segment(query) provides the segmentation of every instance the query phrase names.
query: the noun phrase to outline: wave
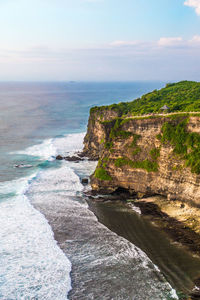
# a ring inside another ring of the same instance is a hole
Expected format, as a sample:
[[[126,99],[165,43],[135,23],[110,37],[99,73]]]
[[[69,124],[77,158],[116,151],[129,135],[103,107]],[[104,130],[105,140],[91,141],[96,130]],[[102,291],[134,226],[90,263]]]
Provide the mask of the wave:
[[[77,151],[81,151],[83,147],[83,138],[85,134],[86,133],[80,133],[76,134],[67,134],[61,137],[44,140],[41,144],[34,145],[25,149],[26,150],[22,150],[15,152],[11,152],[11,154],[20,154],[38,157],[43,160],[54,160],[55,158],[58,154],[63,155],[69,155]]]
[[[62,300],[67,299],[67,295],[71,287],[71,280],[70,276],[71,268],[71,264],[66,256],[57,245],[52,230],[44,216],[32,206],[30,200],[31,196],[37,198],[38,193],[43,198],[46,191],[54,193],[56,185],[66,195],[74,195],[77,191],[81,192],[83,188],[77,175],[68,167],[53,168],[45,169],[45,161],[52,161],[58,153],[63,155],[82,150],[84,132],[80,134],[69,134],[59,138],[49,139],[40,144],[34,145],[25,149],[11,154],[19,154],[38,157],[42,162],[33,169],[33,173],[29,176],[10,181],[0,183],[0,233],[2,245],[0,252],[0,297],[2,300],[13,299],[39,299],[52,300],[50,299]],[[38,189],[37,195],[30,192],[32,185],[37,186],[39,182],[43,182],[42,188]],[[63,177],[70,178],[67,187]],[[47,173],[46,179],[44,179]]]
[[[175,293],[164,279],[158,268],[156,268],[144,252],[128,241],[114,233],[99,222],[96,217],[88,208],[88,206],[82,195],[84,188],[80,181],[80,174],[87,176],[91,173],[95,166],[94,162],[83,161],[77,164],[76,163],[63,161],[58,169],[47,169],[42,172],[33,183],[29,190],[29,197],[36,208],[46,215],[56,234],[58,241],[62,245],[62,249],[72,263],[73,267],[72,275],[74,280],[73,287],[71,294],[72,299],[97,299],[101,293],[101,299],[108,299],[111,294],[113,299],[162,299],[166,299],[165,294],[172,295],[174,299],[179,299],[174,297]],[[95,285],[91,284],[91,281],[95,281]],[[110,278],[106,282],[105,278]],[[142,297],[146,293],[145,298]]]
[[[31,181],[36,177],[37,173],[36,172],[31,175],[23,178],[21,178],[14,180],[10,181],[0,182],[0,193],[3,197],[3,195],[11,194],[12,193],[14,195],[21,195],[25,194],[29,187]]]
[[[12,299],[30,299],[34,298],[42,300],[65,300],[71,288],[71,280],[70,276],[71,268],[71,261],[78,270],[77,278],[78,282],[74,284],[74,291],[81,295],[84,286],[92,280],[91,276],[96,275],[97,283],[99,274],[102,280],[107,276],[107,270],[111,268],[110,281],[114,284],[116,275],[120,278],[117,283],[121,283],[121,271],[134,278],[133,282],[138,289],[137,293],[140,294],[139,287],[141,278],[154,288],[153,292],[156,296],[158,289],[170,291],[171,287],[165,283],[156,283],[160,286],[152,286],[157,277],[153,275],[156,269],[146,255],[134,245],[109,230],[103,225],[98,222],[94,214],[88,210],[88,206],[82,195],[84,188],[80,181],[81,176],[89,176],[95,168],[96,162],[85,161],[77,163],[62,161],[57,168],[37,168],[35,173],[28,177],[0,184],[0,192],[5,194],[14,193],[14,197],[5,202],[1,203],[0,216],[0,232],[3,245],[0,255],[0,274],[4,274],[0,279],[1,290],[0,295],[1,300]],[[82,151],[84,133],[79,134],[70,134],[60,137],[46,140],[42,143],[17,152],[19,154],[38,157],[43,161],[54,161],[56,154],[67,155],[72,155],[77,151]],[[58,246],[51,228],[44,216],[50,219],[66,218],[67,213],[67,225],[59,223],[58,227],[66,226],[63,234],[69,235],[62,246],[63,252]],[[130,289],[130,280],[125,279],[126,284]],[[94,293],[101,292],[101,285],[98,292],[95,285]],[[88,266],[83,269],[83,260]],[[88,294],[84,294],[86,300]],[[98,270],[103,271],[100,275]],[[37,208],[35,210],[31,203]]]

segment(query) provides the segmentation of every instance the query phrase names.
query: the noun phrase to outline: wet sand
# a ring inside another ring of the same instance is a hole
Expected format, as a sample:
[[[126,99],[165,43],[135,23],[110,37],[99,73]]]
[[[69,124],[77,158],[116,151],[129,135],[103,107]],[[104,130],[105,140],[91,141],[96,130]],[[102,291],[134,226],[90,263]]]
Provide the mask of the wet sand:
[[[69,295],[69,300],[112,300],[155,300],[168,299],[171,289],[161,273],[157,269],[145,254],[124,238],[117,235],[98,222],[95,216],[88,208],[85,201],[82,197],[58,197],[58,194],[55,199],[44,198],[33,203],[35,207],[43,213],[48,220],[54,232],[54,236],[60,247],[72,263],[72,270],[71,274],[72,284],[72,289]]]
[[[169,232],[164,232],[162,228],[159,228],[158,223],[156,225],[156,220],[161,220],[164,216],[156,214],[151,214],[155,209],[148,210],[144,203],[140,203],[141,210],[143,211],[144,215],[140,215],[130,208],[132,204],[127,205],[127,203],[120,201],[96,201],[89,198],[88,203],[90,208],[95,214],[100,222],[114,232],[130,241],[144,251],[148,256],[160,269],[170,284],[177,290],[182,292],[187,295],[193,290],[194,286],[198,284],[198,279],[200,276],[200,258],[189,251],[179,243],[177,243],[176,239],[170,239]],[[196,297],[195,299],[200,299],[200,297]],[[187,297],[184,299],[191,299]]]

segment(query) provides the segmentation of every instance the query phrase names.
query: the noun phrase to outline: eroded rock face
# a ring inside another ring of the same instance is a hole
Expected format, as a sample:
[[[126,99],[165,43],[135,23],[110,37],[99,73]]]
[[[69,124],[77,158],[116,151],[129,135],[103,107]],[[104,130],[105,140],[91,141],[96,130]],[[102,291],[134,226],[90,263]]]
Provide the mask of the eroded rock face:
[[[94,113],[90,113],[90,115],[88,123],[88,128],[87,133],[84,139],[84,148],[83,153],[91,159],[95,159],[98,160],[100,156],[100,154],[104,149],[104,144],[106,140],[107,139],[108,139],[107,135],[106,128],[102,123],[103,122],[109,121],[119,116],[119,114],[115,111],[105,111],[98,113],[99,112]]]
[[[118,113],[114,111],[105,111],[105,113],[101,111],[101,113],[97,112],[91,114],[89,121],[87,134],[84,143],[85,144],[84,151],[88,156],[99,160],[96,174],[91,175],[91,181],[92,189],[97,191],[112,192],[120,187],[129,190],[130,193],[138,193],[145,196],[160,194],[167,197],[172,200],[177,199],[194,203],[200,206],[200,175],[191,172],[191,168],[185,166],[185,161],[180,156],[175,154],[171,143],[162,143],[160,139],[161,131],[164,123],[169,121],[173,123],[177,122],[176,118],[162,117],[154,117],[143,119],[130,118],[121,121],[120,127],[114,130],[116,119]],[[200,116],[190,116],[187,125],[187,131],[192,132],[200,133]]]

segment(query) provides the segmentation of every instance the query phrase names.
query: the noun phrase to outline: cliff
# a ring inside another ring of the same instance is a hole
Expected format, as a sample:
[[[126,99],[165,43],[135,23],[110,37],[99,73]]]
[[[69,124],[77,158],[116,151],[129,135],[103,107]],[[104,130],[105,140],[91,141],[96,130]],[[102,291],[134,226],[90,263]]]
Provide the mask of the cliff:
[[[128,190],[131,194],[135,194],[139,197],[157,195],[167,196],[169,200],[177,199],[183,201],[187,201],[200,206],[200,114],[174,114],[134,117],[122,116],[122,113],[115,107],[103,107],[92,109],[89,120],[87,134],[84,141],[84,153],[91,158],[99,160],[95,173],[91,177],[91,185],[93,190],[100,192],[112,193],[117,190],[124,189]]]

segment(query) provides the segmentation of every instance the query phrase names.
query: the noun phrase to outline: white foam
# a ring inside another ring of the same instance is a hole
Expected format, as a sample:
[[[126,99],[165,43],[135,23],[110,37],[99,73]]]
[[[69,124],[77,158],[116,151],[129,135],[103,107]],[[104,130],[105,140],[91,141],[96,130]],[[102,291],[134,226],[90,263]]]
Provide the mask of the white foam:
[[[4,300],[11,299],[43,299],[48,300],[55,299],[62,300],[67,299],[67,294],[71,287],[70,273],[71,269],[71,264],[67,258],[57,245],[54,239],[52,230],[43,216],[31,206],[26,196],[22,195],[18,195],[10,200],[0,204],[0,234],[1,238],[0,257],[0,282],[1,286],[0,293],[0,299]]]
[[[179,298],[177,294],[175,289],[172,289],[170,293],[170,297],[173,299],[177,299],[178,300]]]
[[[39,144],[29,147],[24,150],[21,150],[13,153],[12,151],[10,154],[20,154],[34,156],[41,158],[39,159],[43,159],[47,160],[52,158],[52,157],[56,156],[56,149],[53,144],[53,139],[48,139],[43,142],[44,143]]]
[[[69,168],[62,167],[59,169],[47,169],[46,172],[35,173],[27,177],[0,183],[0,192],[3,196],[13,192],[13,197],[6,201],[0,203],[0,238],[2,245],[0,248],[0,283],[1,287],[0,292],[0,299],[4,300],[11,299],[30,299],[53,300],[51,299],[62,300],[67,299],[67,295],[71,287],[71,280],[70,275],[71,267],[71,263],[57,245],[51,228],[43,215],[33,208],[28,199],[25,195],[34,181],[36,186],[41,180],[42,188],[37,190],[41,196],[44,191],[53,192],[58,188],[64,191],[68,190],[67,194],[72,194],[83,189],[76,174]],[[49,159],[51,155],[57,152],[51,149],[56,149],[50,139],[39,146],[37,145],[25,150],[23,154],[39,155],[44,159]],[[42,155],[47,145],[51,146],[48,155]],[[68,188],[62,179],[64,177],[70,178]]]
[[[77,192],[81,192],[83,190],[83,186],[80,182],[79,178],[71,168],[67,166],[65,162],[62,162],[62,164],[60,168],[54,169],[48,169],[39,173],[36,179],[33,183],[29,191],[29,192],[33,193],[34,192],[40,193],[45,192],[61,192],[66,194],[64,195],[70,195],[75,196]]]
[[[68,134],[63,137],[59,138],[55,138],[53,141],[54,146],[56,149],[58,154],[65,155],[73,155],[74,152],[81,151],[83,148],[83,139],[85,135],[85,133],[78,133],[76,134]]]
[[[31,181],[35,176],[36,178],[37,173],[33,173],[33,174],[27,177],[21,178],[20,178],[16,180],[1,182],[0,183],[0,194],[2,195],[12,193],[18,195],[23,195],[27,190]]]
[[[51,168],[42,171],[29,177],[10,182],[4,183],[4,186],[0,184],[0,192],[9,193],[14,191],[18,195],[10,200],[0,204],[0,227],[1,241],[3,245],[0,251],[0,274],[5,274],[0,279],[1,290],[0,291],[0,299],[4,300],[11,299],[34,299],[49,300],[54,299],[59,300],[63,300],[67,298],[67,294],[71,288],[71,282],[70,278],[71,264],[67,258],[57,245],[54,239],[53,233],[44,216],[37,211],[32,207],[24,193],[28,191],[27,195],[32,199],[34,204],[41,206],[45,203],[45,207],[57,214],[61,213],[62,204],[66,209],[66,200],[69,206],[69,211],[72,217],[80,219],[78,215],[80,213],[84,219],[84,230],[88,230],[98,238],[100,230],[105,230],[104,240],[107,234],[109,238],[107,247],[114,256],[106,255],[103,259],[101,255],[94,263],[105,264],[112,259],[117,262],[122,260],[137,259],[138,261],[137,267],[149,270],[150,259],[139,249],[124,239],[118,236],[99,223],[93,213],[86,209],[86,202],[81,203],[75,201],[70,197],[82,192],[84,188],[77,174],[89,176],[97,163],[84,161],[78,164],[62,161],[60,167],[55,169]],[[74,151],[78,151],[82,150],[84,133],[80,134],[70,134],[60,138],[46,140],[42,143],[28,148],[17,153],[27,155],[36,156],[43,160],[53,160],[57,154],[66,155],[73,155]],[[90,256],[92,260],[94,252],[98,250],[92,247],[97,245],[84,243],[84,257]],[[92,219],[95,221],[92,227],[88,226]],[[101,242],[99,248],[100,254],[101,252]],[[117,246],[119,251],[115,252]],[[172,295],[176,292],[172,290]],[[73,254],[77,256],[78,252]],[[104,248],[103,241],[102,246]]]
[[[42,202],[44,192],[52,194],[58,190],[65,195],[73,195],[83,190],[79,178],[70,167],[63,164],[60,168],[43,170],[30,176],[11,181],[0,183],[0,194],[5,195],[13,192],[13,197],[6,201],[0,203],[0,233],[2,245],[0,249],[0,283],[1,287],[0,292],[0,299],[4,300],[11,299],[29,299],[62,300],[67,299],[67,295],[71,287],[70,270],[71,272],[71,263],[57,245],[51,229],[43,215],[33,208],[25,194],[33,185],[36,193],[32,193],[33,198],[39,197]],[[28,148],[16,153],[38,157],[42,160],[53,160],[58,153],[63,155],[75,151],[80,151],[82,148],[84,134],[77,134],[73,135],[67,135],[61,138],[51,139],[46,140],[42,143]]]
[[[33,156],[38,157],[43,160],[51,160],[55,159],[56,155],[60,154],[63,155],[74,153],[76,151],[81,151],[83,147],[83,138],[85,134],[86,133],[80,133],[78,134],[68,134],[62,137],[44,140],[44,142],[40,144],[34,145],[25,149],[26,150],[19,150],[21,151],[13,152],[16,154],[20,154]],[[9,154],[13,154],[14,153],[12,152]]]
[[[141,215],[141,209],[133,204],[134,203],[129,203],[128,206],[134,211],[140,215]]]

